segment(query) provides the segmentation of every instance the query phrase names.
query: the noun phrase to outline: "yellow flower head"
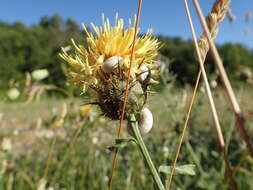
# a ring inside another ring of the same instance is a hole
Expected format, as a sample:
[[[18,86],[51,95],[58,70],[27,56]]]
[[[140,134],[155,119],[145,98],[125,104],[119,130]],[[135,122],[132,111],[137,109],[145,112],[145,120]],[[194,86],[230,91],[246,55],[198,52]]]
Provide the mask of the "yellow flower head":
[[[123,102],[123,96],[125,92],[127,77],[129,69],[135,31],[134,27],[136,22],[136,16],[132,25],[130,21],[127,29],[124,29],[124,24],[122,19],[118,19],[118,15],[116,14],[114,26],[110,26],[109,19],[105,20],[102,14],[102,26],[98,27],[91,24],[95,33],[90,32],[84,25],[84,29],[87,35],[87,48],[81,45],[78,45],[72,40],[74,55],[68,55],[66,48],[62,48],[62,52],[60,55],[70,66],[68,73],[68,77],[73,81],[75,85],[81,85],[85,88],[87,86],[95,90],[97,96],[96,102],[100,107],[105,116],[116,120],[120,118],[121,110]],[[152,35],[152,31],[150,29],[146,35],[136,37],[132,59],[130,78],[129,96],[127,102],[126,109],[126,113],[138,113],[146,102],[147,92],[147,85],[155,72],[156,65],[153,59],[156,57],[160,44]]]
[[[118,14],[116,14],[114,26],[110,26],[109,19],[104,20],[104,15],[102,15],[102,26],[98,27],[91,24],[95,33],[94,34],[88,31],[88,30],[84,25],[84,29],[87,35],[87,42],[88,46],[86,49],[81,45],[77,45],[72,39],[73,46],[75,51],[75,55],[69,55],[63,47],[60,56],[71,66],[71,70],[68,73],[69,77],[73,80],[76,85],[95,85],[100,82],[108,80],[108,68],[103,66],[104,63],[109,62],[109,64],[116,62],[112,67],[114,74],[120,71],[123,76],[123,80],[126,79],[128,68],[129,70],[130,59],[134,36],[134,28],[136,21],[136,16],[133,24],[133,26],[129,20],[129,25],[127,29],[124,29],[124,23],[122,19],[118,19]],[[157,56],[157,51],[159,48],[159,44],[156,39],[152,36],[152,32],[150,29],[146,35],[140,36],[137,37],[134,49],[131,72],[131,81],[135,81],[138,76],[143,72],[141,65],[144,64],[151,70],[155,65],[152,60]]]

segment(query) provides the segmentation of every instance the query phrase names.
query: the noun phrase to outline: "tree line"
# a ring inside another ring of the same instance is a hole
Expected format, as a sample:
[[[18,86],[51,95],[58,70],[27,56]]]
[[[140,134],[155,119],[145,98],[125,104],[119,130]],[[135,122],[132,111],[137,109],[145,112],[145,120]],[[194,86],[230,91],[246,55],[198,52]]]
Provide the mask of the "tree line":
[[[34,71],[32,70],[45,68],[49,70],[50,75],[45,82],[56,85],[61,87],[65,87],[66,83],[65,77],[62,71],[63,62],[58,55],[60,48],[70,44],[70,39],[73,38],[79,43],[85,44],[86,35],[76,22],[71,19],[64,20],[58,15],[54,15],[50,17],[45,16],[40,19],[39,23],[31,26],[27,26],[20,22],[16,22],[12,24],[4,22],[0,22],[0,89],[7,88],[7,82],[11,79],[17,81],[22,85],[24,82],[24,73]],[[173,38],[165,36],[157,36],[164,46],[159,50],[162,55],[170,60],[169,70],[176,75],[176,77],[180,83],[194,83],[198,69],[198,65],[196,60],[193,55],[194,53],[194,44],[191,40],[186,41],[179,38]],[[228,44],[219,45],[218,48],[227,71],[234,77],[236,77],[236,71],[244,67],[253,68],[253,50],[248,49],[242,45],[238,44],[226,43]],[[206,68],[211,74],[215,74],[215,70],[212,58],[208,55],[206,62]]]

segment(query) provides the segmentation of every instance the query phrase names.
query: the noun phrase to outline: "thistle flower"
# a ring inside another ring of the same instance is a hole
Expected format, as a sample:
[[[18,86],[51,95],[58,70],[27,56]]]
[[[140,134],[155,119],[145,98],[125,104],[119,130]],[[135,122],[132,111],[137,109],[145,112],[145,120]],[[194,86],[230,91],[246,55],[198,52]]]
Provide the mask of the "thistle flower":
[[[70,66],[67,75],[72,82],[76,85],[82,86],[85,93],[86,87],[88,87],[94,90],[97,96],[96,102],[100,107],[105,116],[117,120],[120,118],[122,104],[126,85],[127,75],[129,69],[131,53],[134,36],[134,26],[136,22],[136,16],[132,25],[130,20],[129,25],[127,29],[124,29],[124,24],[122,19],[118,19],[118,14],[116,14],[114,27],[110,25],[109,19],[104,20],[104,15],[102,15],[102,26],[98,27],[93,24],[92,25],[94,33],[91,33],[84,25],[84,29],[87,35],[87,42],[88,46],[86,49],[83,45],[78,45],[72,40],[74,55],[69,55],[63,47],[60,55]],[[152,31],[148,30],[147,34],[142,36],[138,36],[135,43],[130,76],[129,95],[126,108],[126,113],[138,113],[146,102],[146,97],[147,85],[157,71],[155,70],[156,66],[154,59],[157,55],[160,43],[152,35]]]

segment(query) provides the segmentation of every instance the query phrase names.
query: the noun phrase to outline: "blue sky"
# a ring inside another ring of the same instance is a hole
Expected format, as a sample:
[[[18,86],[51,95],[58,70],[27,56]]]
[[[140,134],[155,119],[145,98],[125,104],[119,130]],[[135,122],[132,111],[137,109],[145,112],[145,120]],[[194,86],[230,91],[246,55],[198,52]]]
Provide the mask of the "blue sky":
[[[11,23],[16,21],[20,21],[28,25],[36,24],[42,16],[46,15],[50,16],[56,13],[65,18],[71,18],[77,21],[81,26],[81,22],[87,25],[92,22],[99,26],[102,12],[112,21],[116,12],[119,12],[119,16],[127,20],[133,17],[137,10],[138,0],[81,0],[45,0],[41,1],[35,0],[1,0],[0,13],[0,20]],[[189,29],[183,3],[183,0],[143,0],[143,4],[140,24],[141,32],[145,32],[149,28],[153,28],[156,34],[161,34],[171,36],[179,36],[185,39],[191,38],[191,33]],[[253,48],[253,20],[248,23],[246,23],[244,18],[247,11],[253,12],[253,0],[232,0],[231,8],[236,17],[236,21],[233,24],[229,23],[227,19],[220,25],[220,30],[219,35],[216,41],[219,43],[230,42],[239,42],[244,44],[248,47]],[[214,0],[199,0],[205,14],[211,9]],[[202,31],[196,16],[193,6],[191,6],[192,13],[194,21],[198,34]],[[251,35],[245,35],[244,31],[248,29],[252,30]]]

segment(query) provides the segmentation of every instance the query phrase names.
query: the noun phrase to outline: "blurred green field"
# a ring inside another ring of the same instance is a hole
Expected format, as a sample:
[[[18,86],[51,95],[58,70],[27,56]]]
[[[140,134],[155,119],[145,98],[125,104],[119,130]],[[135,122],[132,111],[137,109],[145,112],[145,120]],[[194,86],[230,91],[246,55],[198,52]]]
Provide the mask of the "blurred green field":
[[[119,123],[107,120],[99,115],[99,110],[94,106],[90,112],[80,114],[80,107],[85,100],[74,98],[57,98],[44,96],[41,100],[28,103],[18,102],[0,102],[0,111],[1,115],[0,126],[1,130],[0,139],[1,144],[0,159],[0,190],[28,190],[32,189],[43,190],[72,190],[76,189],[95,190],[106,189],[111,170],[113,152],[108,151],[107,147],[113,144]],[[199,91],[193,109],[187,134],[179,158],[178,164],[196,164],[196,176],[175,175],[172,189],[201,189],[216,190],[229,189],[229,184],[225,174],[225,167],[222,157],[219,152],[217,140],[214,129],[210,110],[205,93]],[[150,107],[154,115],[154,128],[144,139],[156,166],[164,164],[171,165],[174,158],[179,137],[182,129],[192,92],[192,87],[179,88],[169,87],[150,97]],[[248,155],[245,144],[240,140],[238,131],[235,125],[233,114],[225,93],[219,86],[213,90],[217,107],[220,117],[221,124],[227,144],[229,159],[233,168],[235,177],[240,190],[253,188],[253,159]],[[152,178],[144,164],[139,151],[134,144],[130,144],[120,151],[120,158],[113,185],[113,190],[154,189]],[[245,114],[247,121],[246,126],[249,134],[253,134],[253,105],[252,98],[253,90],[252,85],[237,86],[236,94]],[[63,103],[67,103],[67,113],[62,126],[59,124]],[[51,158],[48,162],[48,157],[52,143],[56,143],[51,152]]]

